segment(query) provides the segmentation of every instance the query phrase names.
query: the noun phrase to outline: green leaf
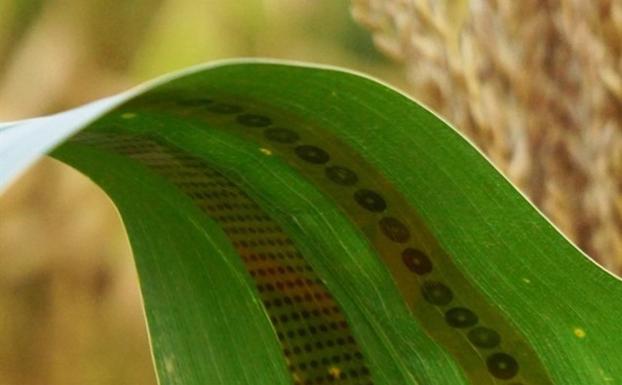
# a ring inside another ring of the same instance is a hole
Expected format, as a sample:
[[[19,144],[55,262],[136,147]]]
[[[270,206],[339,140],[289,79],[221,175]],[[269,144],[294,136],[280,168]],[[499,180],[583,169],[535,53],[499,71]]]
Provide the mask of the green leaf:
[[[237,61],[190,69],[115,97],[55,116],[0,127],[0,185],[5,185],[37,157],[72,136],[51,154],[92,178],[114,200],[126,228],[137,265],[157,374],[161,384],[491,384],[525,385],[622,383],[621,282],[573,247],[466,139],[436,116],[398,91],[363,76],[332,68],[254,61]]]

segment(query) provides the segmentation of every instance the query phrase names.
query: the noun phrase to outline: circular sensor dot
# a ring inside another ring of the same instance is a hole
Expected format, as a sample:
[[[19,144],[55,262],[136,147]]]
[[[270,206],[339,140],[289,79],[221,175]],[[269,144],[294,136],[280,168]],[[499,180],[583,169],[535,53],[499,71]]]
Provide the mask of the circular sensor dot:
[[[425,300],[430,303],[438,306],[442,306],[447,305],[451,302],[453,298],[453,294],[451,290],[445,285],[440,282],[434,281],[427,281],[423,283],[422,289],[422,293]]]
[[[473,326],[477,324],[478,320],[477,315],[470,310],[466,308],[461,307],[457,307],[451,309],[446,312],[445,317],[446,322],[451,326],[457,328],[464,328]]]
[[[295,148],[296,154],[302,159],[310,163],[317,164],[323,164],[329,161],[330,157],[328,153],[322,149],[318,147],[310,145],[300,145]]]
[[[214,103],[206,106],[205,108],[209,111],[216,113],[223,114],[232,114],[241,112],[243,110],[241,106],[231,104],[219,103]]]
[[[271,128],[265,130],[264,135],[268,140],[280,143],[284,143],[288,144],[293,143],[299,140],[299,135],[295,132],[288,129],[282,128]]]
[[[253,127],[264,127],[272,124],[272,120],[268,117],[262,115],[252,114],[243,114],[236,117],[236,121],[241,124],[246,126]]]
[[[393,217],[383,217],[379,222],[380,228],[382,232],[386,237],[395,242],[399,243],[403,243],[407,242],[410,237],[410,233],[406,225],[397,219]]]
[[[424,252],[420,250],[412,248],[406,248],[402,253],[402,259],[405,265],[413,272],[419,275],[423,275],[432,272],[432,264],[430,260]]]
[[[491,329],[484,327],[478,327],[473,329],[468,332],[467,336],[470,342],[474,345],[480,348],[484,348],[488,349],[493,348],[499,345],[501,340],[499,334],[495,331]]]
[[[500,379],[507,380],[512,378],[516,376],[519,370],[519,366],[517,362],[513,357],[508,354],[504,353],[496,353],[489,356],[486,361],[489,372],[495,377]]]
[[[382,212],[387,208],[387,204],[381,195],[374,191],[366,189],[359,189],[354,194],[354,198],[357,203],[364,208],[370,211],[375,212]]]
[[[331,166],[326,168],[325,173],[328,179],[338,184],[346,186],[352,186],[358,182],[358,176],[351,170],[347,168],[340,166]]]

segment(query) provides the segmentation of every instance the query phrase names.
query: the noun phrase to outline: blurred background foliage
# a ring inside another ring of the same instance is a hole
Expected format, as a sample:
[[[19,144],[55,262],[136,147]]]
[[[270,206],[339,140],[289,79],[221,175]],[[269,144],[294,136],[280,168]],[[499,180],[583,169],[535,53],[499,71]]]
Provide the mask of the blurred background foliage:
[[[115,2],[102,0],[0,0],[0,121],[25,118],[59,111],[118,92],[163,73],[211,60],[238,56],[283,58],[338,65],[366,72],[411,93],[458,127],[575,243],[613,273],[622,273],[622,15],[622,3],[612,0],[312,0],[130,0]],[[0,385],[155,384],[134,267],[124,231],[113,206],[102,192],[79,173],[53,160],[44,159],[16,183],[0,199]]]

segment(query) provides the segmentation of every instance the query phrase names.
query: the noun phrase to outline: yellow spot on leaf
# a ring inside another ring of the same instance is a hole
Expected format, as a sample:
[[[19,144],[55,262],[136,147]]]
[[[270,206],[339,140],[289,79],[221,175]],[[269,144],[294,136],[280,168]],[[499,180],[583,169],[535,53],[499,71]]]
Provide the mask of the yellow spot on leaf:
[[[137,116],[136,115],[135,113],[123,113],[121,116],[121,118],[126,119],[131,119]]]
[[[268,149],[264,148],[260,148],[260,152],[262,152],[264,154],[269,156],[272,155],[272,151]]]
[[[586,333],[584,329],[580,328],[575,328],[574,331],[575,336],[579,338],[584,338],[586,335]]]
[[[331,376],[335,379],[339,379],[340,377],[341,371],[338,367],[332,366],[334,367],[330,367],[328,371],[330,375]]]
[[[297,374],[299,373],[294,372],[293,375],[294,383],[302,383],[302,381],[299,375]]]
[[[175,370],[175,363],[172,357],[168,356],[164,358],[164,366],[167,373],[172,374]]]

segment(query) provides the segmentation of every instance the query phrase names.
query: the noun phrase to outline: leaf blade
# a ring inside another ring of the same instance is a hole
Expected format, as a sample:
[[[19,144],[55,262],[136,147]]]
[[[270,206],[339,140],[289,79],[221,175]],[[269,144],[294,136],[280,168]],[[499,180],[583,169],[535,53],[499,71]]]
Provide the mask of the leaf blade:
[[[464,373],[475,383],[491,383],[513,374],[493,366],[508,359],[476,347],[459,326],[470,318],[448,321],[449,327],[436,320],[439,304],[427,308],[419,291],[426,280],[409,282],[405,266],[387,262],[399,249],[382,246],[400,243],[405,236],[397,226],[383,228],[384,216],[378,223],[358,212],[361,208],[386,214],[387,201],[391,215],[405,215],[410,228],[422,234],[418,241],[455,292],[458,287],[460,300],[503,333],[500,339],[525,344],[514,354],[520,365],[519,377],[526,383],[589,383],[622,378],[618,354],[617,322],[622,316],[615,306],[622,291],[621,282],[592,263],[554,229],[467,141],[434,115],[388,87],[354,75],[325,68],[308,68],[270,63],[245,62],[194,70],[160,81],[115,101],[116,105],[147,92],[93,123],[89,132],[104,124],[124,125],[132,134],[149,134],[211,162],[238,182],[293,238],[341,306],[365,352],[376,384],[403,382],[464,383]],[[208,118],[181,104],[158,116],[157,108],[205,94],[220,96],[220,102],[242,101],[245,109],[270,112],[270,121],[280,115],[305,141],[305,148],[273,146],[257,135],[266,116],[239,111],[236,118]],[[360,201],[322,181],[325,176],[304,164],[323,165],[325,155],[355,169],[374,190],[364,190]],[[359,274],[377,277],[367,288],[355,279],[352,269],[358,262],[354,255],[368,262]],[[137,114],[141,116],[152,114],[150,125],[125,121],[122,114]],[[299,189],[297,200],[278,196],[294,187]],[[372,302],[373,289],[382,286],[384,298]],[[324,229],[335,223],[341,224],[331,237]],[[330,256],[347,272],[331,267],[326,256]],[[411,345],[426,346],[428,356],[420,354]],[[269,162],[257,155],[259,149],[273,157]],[[445,317],[456,313],[455,308],[441,308]],[[373,309],[390,298],[392,305]],[[404,360],[395,352],[407,350]],[[261,164],[263,171],[249,167]],[[269,180],[270,174],[283,180]],[[152,104],[152,112],[142,107]],[[399,334],[410,335],[408,342]],[[333,247],[338,242],[347,246]]]

